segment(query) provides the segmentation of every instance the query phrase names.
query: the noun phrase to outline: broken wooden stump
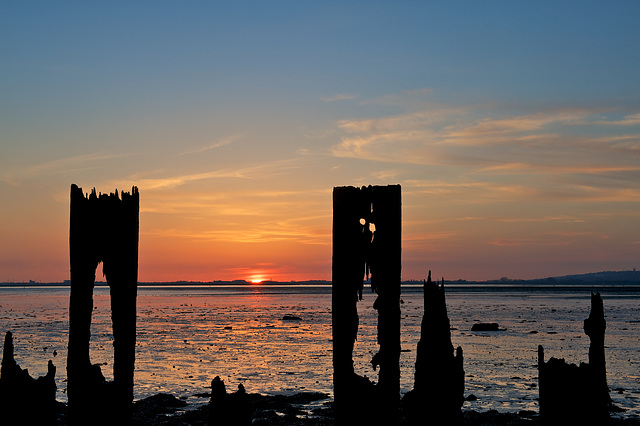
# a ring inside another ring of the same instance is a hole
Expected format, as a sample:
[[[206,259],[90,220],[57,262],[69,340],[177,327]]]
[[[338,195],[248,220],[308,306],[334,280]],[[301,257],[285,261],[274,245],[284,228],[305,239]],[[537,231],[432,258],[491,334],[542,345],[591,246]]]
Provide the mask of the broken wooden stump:
[[[414,388],[403,399],[404,407],[410,424],[423,424],[431,422],[442,424],[454,422],[460,419],[462,405],[464,401],[464,376],[462,347],[456,347],[455,356],[451,338],[451,327],[447,312],[444,287],[444,279],[441,285],[431,282],[431,270],[424,284],[424,312],[421,325],[421,335],[417,348]]]
[[[135,186],[130,193],[125,192],[97,195],[95,189],[87,197],[77,185],[72,185],[70,197],[70,260],[71,282],[69,316],[69,337],[67,367],[68,381],[69,423],[74,424],[85,424],[129,422],[133,398],[133,383],[135,358],[139,215],[139,193]],[[99,366],[91,364],[89,350],[93,296],[96,268],[103,261],[103,271],[110,289],[114,344],[113,382],[106,382]]]
[[[209,404],[209,426],[224,425],[229,425],[248,426],[252,424],[252,412],[251,401],[242,384],[238,384],[238,389],[235,393],[228,394],[223,380],[217,375],[212,381],[211,386],[211,396]]]
[[[2,361],[0,369],[0,424],[14,425],[23,424],[52,425],[56,423],[56,389],[55,378],[56,368],[50,359],[48,362],[48,371],[46,375],[34,379],[29,374],[28,369],[22,369],[15,360],[14,353],[13,336],[11,332],[7,332],[5,336]]]
[[[591,294],[591,313],[584,323],[584,331],[590,338],[589,363],[571,364],[562,359],[551,358],[545,363],[544,356],[544,348],[540,345],[538,349],[539,393],[540,416],[545,422],[558,424],[573,423],[597,423],[606,421],[609,417],[609,411],[613,408],[606,380],[606,368],[604,352],[604,339],[606,324],[602,299],[599,293]]]
[[[353,424],[365,422],[370,419],[389,424],[396,423],[398,414],[400,384],[400,291],[401,269],[401,189],[399,185],[386,186],[352,187],[335,187],[333,193],[333,246],[332,269],[332,322],[335,412],[337,424]],[[380,348],[371,361],[373,368],[379,367],[379,381],[374,385],[368,378],[357,375],[354,371],[352,354],[358,331],[359,320],[356,303],[362,299],[363,283],[370,272],[372,290],[378,294],[373,306],[378,312],[378,341]]]

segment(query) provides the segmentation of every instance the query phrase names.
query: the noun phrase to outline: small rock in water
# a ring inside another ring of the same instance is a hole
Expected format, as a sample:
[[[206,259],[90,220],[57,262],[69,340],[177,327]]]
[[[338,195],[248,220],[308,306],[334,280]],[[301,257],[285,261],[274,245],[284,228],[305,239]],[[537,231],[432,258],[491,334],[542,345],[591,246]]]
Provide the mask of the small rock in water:
[[[282,320],[285,321],[300,321],[302,320],[300,317],[288,314],[287,314],[283,316]]]
[[[477,323],[472,326],[471,332],[472,331],[501,331],[498,324],[496,323]]]
[[[473,394],[468,395],[465,399],[467,400],[465,401],[475,401],[479,398]]]

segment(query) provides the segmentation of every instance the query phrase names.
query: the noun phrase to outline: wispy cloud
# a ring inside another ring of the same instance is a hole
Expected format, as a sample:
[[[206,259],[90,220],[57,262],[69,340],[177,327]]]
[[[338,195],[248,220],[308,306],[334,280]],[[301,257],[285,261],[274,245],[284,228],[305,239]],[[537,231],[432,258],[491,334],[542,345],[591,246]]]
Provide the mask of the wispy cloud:
[[[640,112],[635,114],[627,115],[621,120],[598,120],[593,122],[593,124],[613,126],[627,126],[640,125]]]
[[[315,233],[305,228],[286,229],[279,227],[270,229],[266,229],[258,227],[246,228],[248,227],[234,228],[227,226],[217,230],[199,230],[195,231],[171,229],[158,229],[146,231],[144,236],[172,239],[182,239],[198,241],[225,243],[241,243],[245,244],[254,243],[258,243],[262,244],[280,242],[327,245],[330,245],[331,235],[328,233]]]
[[[234,142],[242,138],[245,135],[239,134],[234,134],[221,139],[209,145],[204,146],[187,150],[177,154],[181,156],[185,155],[201,153],[218,148],[229,145]]]
[[[528,239],[517,239],[509,238],[511,239],[504,238],[502,239],[495,239],[490,242],[491,245],[493,245],[501,247],[517,247],[522,246],[528,244],[530,244],[532,240]]]
[[[577,123],[589,116],[593,115],[594,111],[589,109],[573,108],[568,108],[564,109],[552,109],[531,114],[515,115],[509,115],[504,118],[492,119],[494,118],[484,118],[479,120],[477,124],[470,126],[465,130],[470,134],[479,133],[499,133],[515,131],[517,132],[537,130],[556,123],[561,123],[568,124]]]
[[[206,180],[231,178],[236,179],[258,179],[272,177],[292,172],[305,166],[295,159],[286,159],[236,168],[224,168],[216,170],[197,173],[180,174],[155,178],[145,178],[135,180],[134,184],[138,186],[141,190],[155,190],[167,188],[173,188],[194,182]],[[112,181],[109,185],[122,186],[123,181]],[[130,176],[124,181],[128,184],[134,180]]]
[[[158,178],[152,178],[142,179],[137,182],[138,187],[147,190],[153,190],[165,188],[171,188],[183,185],[190,182],[218,178],[247,178],[240,170],[223,169],[214,171],[193,174],[189,174]]]
[[[420,89],[408,90],[397,93],[392,93],[368,99],[362,99],[359,104],[362,105],[374,105],[392,107],[400,107],[409,110],[417,110],[424,109],[425,105],[429,105],[431,96],[435,92],[430,88],[418,88]]]
[[[473,198],[511,194],[536,198],[550,198],[567,197],[577,200],[622,200],[625,196],[634,201],[638,197],[631,186],[640,176],[640,113],[634,111],[626,112],[621,119],[602,119],[603,111],[611,111],[616,108],[571,107],[567,108],[544,108],[523,112],[512,106],[489,104],[460,107],[448,105],[437,105],[429,101],[424,101],[421,108],[408,94],[399,94],[397,105],[402,106],[400,100],[407,99],[406,113],[359,119],[346,119],[335,122],[341,141],[332,147],[332,154],[337,157],[415,166],[433,166],[448,173],[441,182],[429,181],[419,188],[413,181],[414,190],[431,195],[476,194]]]
[[[183,220],[182,228],[161,228],[147,229],[143,232],[146,236],[173,239],[177,238],[188,240],[227,243],[266,243],[283,241],[289,243],[297,243],[309,245],[330,245],[331,235],[329,230],[331,221],[330,215],[289,217],[290,212],[295,210],[295,201],[289,204],[294,209],[287,209],[282,206],[270,209],[268,204],[248,204],[244,206],[236,200],[235,204],[216,204],[209,217],[204,220],[196,220],[198,227],[189,227],[188,221],[193,221],[194,217],[184,216],[185,206],[176,212]],[[167,214],[167,210],[160,210],[162,214]]]
[[[358,96],[357,95],[349,94],[338,94],[331,96],[321,97],[322,102],[331,102],[348,100],[352,100],[357,98]]]
[[[396,179],[397,177],[401,172],[396,170],[381,170],[372,173],[372,177],[378,180],[383,181],[390,181]]]
[[[431,180],[433,181],[406,180],[404,183],[406,184],[410,193],[414,195],[418,194],[431,196],[448,197],[453,197],[461,199],[466,199],[468,203],[481,202],[487,202],[488,200],[511,199],[515,197],[529,198],[539,196],[539,191],[533,188],[528,188],[522,185],[477,181],[451,181]]]
[[[564,216],[545,216],[541,217],[522,217],[502,218],[496,219],[500,222],[511,223],[534,222],[547,222],[570,223],[583,223],[586,221],[584,219],[572,217]]]
[[[76,173],[82,171],[87,171],[98,168],[103,166],[102,162],[109,160],[127,157],[129,157],[133,154],[111,154],[104,152],[97,152],[87,154],[55,159],[39,163],[24,167],[17,167],[0,175],[0,180],[12,185],[17,185],[21,180],[35,178],[47,175],[52,175]]]
[[[508,174],[519,173],[538,174],[561,173],[570,173],[595,174],[613,172],[640,171],[640,164],[636,166],[630,165],[616,165],[612,164],[592,165],[587,164],[583,165],[547,164],[507,163],[506,163],[497,165],[479,168],[475,171],[479,173],[485,173],[498,174],[503,173]]]

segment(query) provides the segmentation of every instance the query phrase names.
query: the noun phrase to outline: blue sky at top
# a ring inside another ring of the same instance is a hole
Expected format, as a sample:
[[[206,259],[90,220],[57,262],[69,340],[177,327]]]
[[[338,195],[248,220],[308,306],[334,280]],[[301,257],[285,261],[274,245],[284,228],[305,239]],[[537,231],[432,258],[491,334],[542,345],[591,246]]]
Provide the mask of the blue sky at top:
[[[544,1],[371,2],[24,2],[3,2],[0,15],[0,196],[14,201],[0,207],[1,234],[7,248],[0,255],[0,280],[66,276],[66,242],[69,184],[105,191],[139,185],[143,202],[141,225],[141,279],[162,279],[163,266],[179,280],[197,269],[197,276],[226,276],[261,265],[284,277],[328,277],[330,260],[330,189],[336,185],[401,183],[404,195],[405,278],[420,276],[426,264],[440,267],[450,277],[487,278],[503,275],[524,277],[632,267],[640,246],[637,230],[640,116],[639,2]],[[213,261],[225,244],[238,240],[233,258]],[[290,262],[308,266],[285,265],[290,254],[300,255]],[[181,256],[197,248],[203,256]],[[39,253],[39,262],[30,259],[29,253]]]

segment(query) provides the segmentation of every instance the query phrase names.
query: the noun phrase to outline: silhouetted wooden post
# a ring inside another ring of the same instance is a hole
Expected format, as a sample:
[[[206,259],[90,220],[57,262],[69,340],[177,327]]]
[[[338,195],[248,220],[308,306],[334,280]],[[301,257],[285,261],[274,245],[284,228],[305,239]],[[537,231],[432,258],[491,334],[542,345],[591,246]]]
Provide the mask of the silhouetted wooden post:
[[[70,422],[76,424],[85,424],[98,422],[125,421],[129,418],[133,396],[133,381],[135,357],[139,214],[139,192],[134,186],[131,193],[122,192],[121,197],[117,193],[96,195],[95,188],[87,198],[78,186],[72,184],[70,203],[70,256],[71,284],[69,318],[69,340],[67,366],[68,380],[68,394]],[[114,342],[113,383],[108,387],[98,365],[91,365],[89,353],[91,318],[93,307],[93,292],[96,268],[103,261],[103,271],[110,288]],[[99,406],[108,408],[96,411]],[[102,414],[96,418],[97,412]]]
[[[584,323],[584,331],[590,338],[589,363],[571,364],[562,359],[552,357],[545,363],[544,356],[544,347],[538,345],[539,395],[540,416],[543,421],[556,424],[575,423],[594,423],[601,424],[607,422],[609,417],[609,412],[613,407],[606,381],[606,369],[604,347],[604,340],[606,325],[602,298],[599,293],[591,294],[591,313]]]
[[[335,187],[333,194],[333,248],[332,271],[332,311],[334,390],[336,421],[345,424],[360,420],[367,415],[362,408],[362,403],[366,402],[376,408],[367,410],[372,419],[394,421],[397,415],[399,398],[400,314],[401,246],[401,189],[399,185],[381,187]],[[358,327],[357,301],[362,298],[363,280],[370,269],[372,286],[378,295],[374,306],[378,311],[378,339],[380,350],[371,361],[374,367],[380,366],[379,381],[375,388],[368,379],[354,373],[352,355]]]
[[[605,339],[606,321],[604,317],[604,309],[602,297],[599,293],[591,293],[591,309],[589,317],[584,322],[584,330],[590,339],[589,356],[589,364],[591,371],[595,396],[595,401],[602,406],[602,411],[608,411],[611,404],[611,400],[608,388],[606,374],[605,343]]]
[[[454,423],[459,420],[461,413],[461,407],[464,402],[464,376],[462,348],[458,347],[454,353],[451,337],[450,321],[448,317],[445,297],[444,280],[440,286],[431,280],[431,271],[429,271],[428,278],[424,283],[424,313],[421,325],[421,334],[417,349],[414,389],[405,396],[404,400],[411,424],[423,424],[430,421],[439,424]]]
[[[336,187],[333,192],[333,245],[332,268],[332,320],[334,383],[334,395],[336,419],[348,419],[354,409],[353,405],[363,397],[362,392],[354,392],[357,380],[353,365],[352,354],[359,322],[356,303],[362,298],[363,279],[366,270],[363,234],[363,226],[360,221],[362,217],[361,212],[367,201],[357,187]]]
[[[108,240],[111,246],[109,251],[105,253],[103,270],[110,288],[114,343],[114,382],[116,395],[120,398],[119,404],[127,407],[133,402],[133,391],[135,360],[136,326],[136,311],[138,268],[139,223],[139,197],[137,188],[133,187],[132,194],[121,192],[121,201],[117,197],[117,191],[115,197],[110,196],[107,201],[110,205],[107,211],[114,215],[117,219],[110,223],[112,230],[111,236]]]
[[[375,225],[368,262],[370,266],[372,287],[378,295],[373,305],[378,310],[378,335],[379,351],[371,362],[375,366],[379,364],[378,400],[380,412],[385,411],[384,416],[391,421],[395,419],[399,406],[400,384],[400,367],[399,362],[401,350],[400,333],[401,253],[401,189],[399,185],[391,186],[375,186],[371,188],[371,223]]]
[[[56,368],[50,359],[48,362],[48,371],[46,375],[35,379],[30,376],[27,369],[21,369],[14,357],[13,336],[11,332],[7,332],[4,339],[3,354],[0,369],[0,424],[15,425],[29,424],[38,425],[56,425],[56,389],[55,378]]]

